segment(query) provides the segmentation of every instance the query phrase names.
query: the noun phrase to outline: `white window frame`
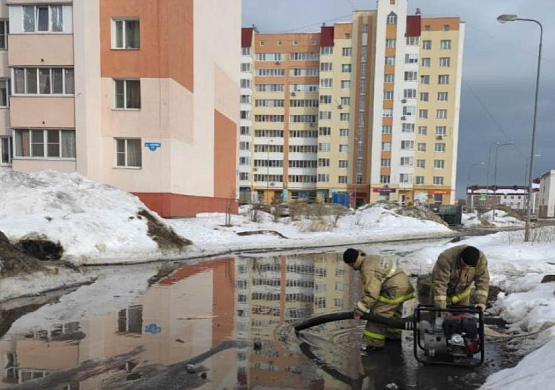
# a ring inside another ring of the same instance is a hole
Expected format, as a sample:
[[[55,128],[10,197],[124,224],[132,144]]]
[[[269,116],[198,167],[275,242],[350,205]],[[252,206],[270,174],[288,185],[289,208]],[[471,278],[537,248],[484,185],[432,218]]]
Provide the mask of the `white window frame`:
[[[441,40],[440,45],[440,49],[443,50],[451,50],[451,40]]]
[[[424,159],[417,159],[416,165],[416,169],[417,168],[425,169],[426,167],[426,160]]]
[[[142,151],[142,138],[130,137],[125,138],[121,137],[114,138],[115,150],[115,168],[122,169],[142,169],[143,164]],[[135,140],[139,139],[139,149],[141,157],[141,166],[128,166],[128,140]],[[125,166],[118,165],[118,150],[117,148],[118,140],[125,140],[124,156],[125,154]]]
[[[114,110],[121,111],[140,111],[142,108],[142,91],[140,79],[113,79],[114,102]],[[140,108],[127,108],[127,81],[139,81],[139,88],[141,96],[140,97]],[[117,86],[116,81],[124,81],[124,107],[117,107],[117,94],[116,90]]]
[[[425,184],[425,180],[424,176],[416,176],[415,179],[415,184],[418,185],[423,185]]]
[[[75,161],[77,157],[62,157],[62,135],[64,131],[72,131],[74,134],[74,140],[76,141],[75,129],[48,129],[26,128],[13,129],[14,133],[12,143],[12,159],[37,160],[54,160]],[[29,131],[29,156],[21,156],[17,155],[16,138],[15,133],[19,131]],[[48,132],[53,132],[58,131],[59,157],[54,157],[48,156]],[[32,156],[33,152],[32,131],[38,131],[43,133],[43,156]],[[76,145],[73,146],[76,153]]]
[[[444,185],[444,177],[442,176],[434,176],[433,179],[433,185],[442,186]]]
[[[439,159],[435,159],[434,162],[434,169],[445,169],[445,160]]]
[[[111,48],[114,50],[141,50],[141,25],[140,18],[136,17],[137,18],[112,18],[111,25],[112,25],[111,36]],[[134,21],[139,22],[139,44],[137,48],[131,47],[125,47],[127,40],[126,38],[127,22],[132,22]],[[122,43],[123,47],[116,47],[116,38],[117,26],[116,28],[118,22],[122,22]]]
[[[428,144],[424,143],[418,143],[417,146],[417,151],[420,152],[426,152],[427,147],[426,145]]]
[[[4,23],[4,35],[3,39],[4,40],[0,39],[0,51],[2,50],[6,50],[8,49],[8,45],[9,25],[9,20],[7,19],[2,19],[4,20],[0,20],[0,24]],[[2,46],[3,44],[3,48]]]
[[[75,72],[73,67],[34,67],[30,66],[22,67],[17,67],[11,68],[11,85],[10,96],[75,96]],[[50,93],[46,94],[40,93],[40,69],[49,69],[50,89]],[[27,75],[28,69],[35,69],[36,72],[37,93],[27,93]],[[54,88],[53,77],[53,69],[62,69],[62,87],[63,93],[53,93]],[[25,93],[16,93],[16,82],[15,71],[23,68],[24,73],[23,88]],[[72,70],[74,83],[73,88],[74,93],[66,93],[67,87],[66,74],[67,70]]]
[[[437,153],[445,153],[446,151],[446,144],[444,143],[435,143],[434,151]]]
[[[437,99],[439,101],[448,101],[448,92],[438,92]]]
[[[21,29],[20,33],[25,34],[67,34],[68,32],[64,30],[65,24],[70,22],[65,20],[64,6],[66,6],[69,4],[18,4],[21,8]],[[62,11],[62,31],[52,31],[52,7],[61,7]],[[24,20],[25,10],[24,12],[25,7],[34,7],[34,31],[25,31]],[[38,28],[39,16],[38,12],[39,7],[48,7],[48,31],[39,31]]]
[[[11,79],[7,78],[0,78],[0,85],[3,83],[5,83],[6,93],[6,103],[4,106],[0,100],[0,109],[5,108],[9,108],[10,106],[11,86]]]

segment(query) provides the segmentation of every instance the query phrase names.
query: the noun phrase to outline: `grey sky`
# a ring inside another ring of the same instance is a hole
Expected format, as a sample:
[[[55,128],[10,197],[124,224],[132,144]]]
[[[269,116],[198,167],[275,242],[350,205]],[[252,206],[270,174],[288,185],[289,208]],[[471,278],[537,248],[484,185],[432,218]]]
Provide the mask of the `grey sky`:
[[[555,166],[555,64],[555,0],[409,0],[409,13],[413,14],[418,7],[424,16],[460,16],[466,23],[466,33],[463,78],[457,189],[457,195],[464,195],[469,167],[472,163],[487,162],[489,146],[497,141],[503,142],[509,139],[515,143],[515,147],[499,148],[498,184],[525,184],[525,165],[530,153],[532,116],[539,36],[539,29],[535,24],[520,22],[500,24],[495,20],[498,15],[504,13],[514,13],[524,18],[538,19],[544,24],[544,40],[537,140],[537,152],[542,156],[536,159],[536,177]],[[300,32],[317,31],[323,21],[348,20],[353,9],[376,9],[376,0],[243,0],[243,27],[255,24],[263,32],[281,32],[293,29]],[[487,165],[471,169],[471,179],[473,183],[485,184]]]

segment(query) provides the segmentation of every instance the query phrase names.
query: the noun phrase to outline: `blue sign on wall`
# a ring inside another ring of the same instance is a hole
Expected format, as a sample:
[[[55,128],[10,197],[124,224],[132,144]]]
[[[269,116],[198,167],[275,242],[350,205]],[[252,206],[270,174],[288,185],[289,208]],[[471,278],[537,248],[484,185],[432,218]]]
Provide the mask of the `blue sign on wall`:
[[[161,328],[155,324],[145,325],[145,332],[148,333],[154,334],[161,333]]]
[[[161,148],[161,143],[157,142],[145,142],[145,147],[152,151],[156,151],[159,148]]]

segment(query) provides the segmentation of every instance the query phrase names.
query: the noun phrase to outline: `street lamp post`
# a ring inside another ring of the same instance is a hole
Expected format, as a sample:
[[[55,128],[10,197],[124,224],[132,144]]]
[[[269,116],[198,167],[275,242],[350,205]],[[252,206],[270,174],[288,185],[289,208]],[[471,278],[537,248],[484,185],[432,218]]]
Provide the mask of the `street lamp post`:
[[[493,182],[494,190],[494,203],[493,207],[492,212],[493,213],[492,220],[495,221],[495,197],[497,193],[497,181],[496,183],[497,176],[498,156],[498,151],[499,147],[508,146],[515,144],[512,142],[507,142],[505,143],[496,143],[495,159],[494,178]]]
[[[470,165],[468,169],[467,182],[467,187],[471,186],[470,185],[470,177],[471,169],[476,166],[482,166],[486,164],[483,162],[480,163],[478,163]],[[473,194],[471,194],[470,197],[471,200],[470,211],[473,211]]]
[[[538,58],[536,82],[535,99],[533,119],[532,135],[529,167],[527,209],[525,232],[525,242],[528,242],[530,238],[530,229],[531,211],[533,191],[533,175],[535,151],[536,125],[537,123],[538,99],[539,93],[539,85],[541,69],[542,46],[543,36],[543,26],[539,21],[532,19],[518,18],[517,15],[504,14],[499,16],[497,19],[500,23],[519,21],[531,22],[537,24],[540,28],[539,53]]]
[[[354,162],[355,160],[355,167],[354,190],[354,205],[353,207],[356,212],[357,204],[357,196],[358,174],[358,152],[361,147],[362,143],[362,140],[359,140],[358,137],[354,137],[355,145],[355,155],[353,159]],[[358,150],[357,148],[358,145]]]

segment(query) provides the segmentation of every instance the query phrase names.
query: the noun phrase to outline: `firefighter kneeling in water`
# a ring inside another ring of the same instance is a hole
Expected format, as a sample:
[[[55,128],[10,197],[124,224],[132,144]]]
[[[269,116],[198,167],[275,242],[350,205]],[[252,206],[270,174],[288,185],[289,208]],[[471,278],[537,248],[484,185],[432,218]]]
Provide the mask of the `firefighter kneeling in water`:
[[[363,287],[363,295],[355,308],[355,319],[360,319],[361,314],[370,313],[388,318],[401,318],[403,302],[415,298],[415,291],[406,273],[398,268],[395,261],[378,255],[367,255],[363,252],[350,248],[345,251],[343,255],[344,261],[355,270],[360,270]],[[383,350],[386,339],[401,339],[401,330],[388,328],[384,325],[368,321],[363,334],[367,345],[361,348],[363,354]]]

